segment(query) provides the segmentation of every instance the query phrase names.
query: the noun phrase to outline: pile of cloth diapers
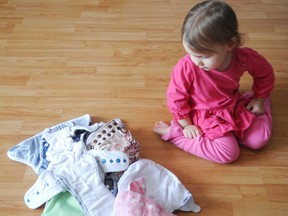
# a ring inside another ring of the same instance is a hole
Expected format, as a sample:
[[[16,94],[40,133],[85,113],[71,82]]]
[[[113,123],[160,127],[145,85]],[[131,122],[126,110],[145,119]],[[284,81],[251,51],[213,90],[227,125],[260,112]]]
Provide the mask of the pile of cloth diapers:
[[[192,195],[172,172],[151,160],[139,158],[140,146],[119,118],[114,119],[109,122],[91,123],[91,115],[87,114],[46,129],[32,137],[25,140],[10,149],[7,154],[10,159],[29,165],[39,176],[35,183],[26,193],[24,197],[25,204],[31,209],[35,209],[45,204],[42,216],[62,215],[109,216],[171,216],[175,210],[199,212],[201,208],[195,203]]]

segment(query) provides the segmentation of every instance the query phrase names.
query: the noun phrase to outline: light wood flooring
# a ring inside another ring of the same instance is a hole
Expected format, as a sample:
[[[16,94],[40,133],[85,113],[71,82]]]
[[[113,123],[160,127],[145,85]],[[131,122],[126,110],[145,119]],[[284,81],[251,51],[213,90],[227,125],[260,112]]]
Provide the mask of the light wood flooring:
[[[151,159],[172,171],[192,193],[196,201],[202,208],[201,216],[281,216],[288,215],[288,116],[288,34],[288,0],[228,0],[238,15],[241,32],[245,33],[245,45],[255,49],[266,57],[274,67],[277,80],[275,89],[271,96],[274,122],[272,139],[268,146],[258,151],[252,151],[241,147],[241,156],[234,164],[220,165],[203,160],[188,154],[165,142],[152,132],[154,122],[161,120],[169,121],[171,116],[166,107],[165,93],[172,67],[184,53],[180,40],[180,31],[183,20],[187,12],[196,2],[195,0],[186,1],[170,0],[0,0],[0,216],[17,215],[26,216],[41,215],[43,208],[32,210],[25,206],[23,199],[24,194],[34,183],[37,177],[30,167],[9,159],[6,155],[8,149],[48,127],[88,113],[93,117],[93,121],[108,121],[116,117],[121,118],[141,145],[141,158]],[[251,79],[245,75],[241,82],[241,89],[246,90],[250,89]],[[179,216],[194,215],[193,213],[175,212]]]

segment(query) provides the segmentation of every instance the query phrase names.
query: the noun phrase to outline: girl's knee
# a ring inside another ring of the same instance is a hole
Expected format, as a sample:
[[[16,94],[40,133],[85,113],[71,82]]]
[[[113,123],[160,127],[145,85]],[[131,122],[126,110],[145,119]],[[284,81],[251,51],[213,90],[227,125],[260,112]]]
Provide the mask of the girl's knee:
[[[243,139],[238,141],[243,145],[251,149],[256,150],[260,149],[267,145],[271,137],[272,133],[272,123],[268,117],[263,115],[255,119],[252,125],[245,131]]]
[[[249,142],[245,143],[243,143],[244,146],[253,150],[258,150],[262,148],[267,145],[270,140],[270,137],[266,137],[262,139],[257,138],[259,139],[253,139]]]
[[[231,134],[227,135],[227,136],[214,140],[215,147],[217,148],[217,157],[215,157],[215,162],[223,164],[231,163],[238,159],[239,155],[240,155],[240,151],[238,143],[234,136]]]
[[[246,147],[251,149],[256,150],[260,149],[267,145],[270,140],[272,132],[271,129],[263,128],[263,129],[258,131],[258,132],[251,133],[247,133],[244,139],[240,140],[239,142]]]
[[[234,149],[228,152],[222,153],[222,155],[220,157],[219,156],[215,162],[222,164],[226,164],[231,163],[237,160],[240,154],[240,152],[239,148],[234,148]]]

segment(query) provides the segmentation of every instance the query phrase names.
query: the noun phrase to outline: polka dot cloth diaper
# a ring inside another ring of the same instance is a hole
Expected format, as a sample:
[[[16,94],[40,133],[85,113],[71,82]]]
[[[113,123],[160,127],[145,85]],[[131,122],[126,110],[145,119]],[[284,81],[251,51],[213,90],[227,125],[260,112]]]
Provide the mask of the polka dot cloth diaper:
[[[126,129],[124,125],[120,119],[116,118],[107,123],[95,132],[90,135],[90,136],[86,139],[90,141],[86,144],[88,150],[94,149],[98,150],[121,151],[127,154],[130,164],[138,160],[139,158],[140,145],[132,136],[129,130]]]

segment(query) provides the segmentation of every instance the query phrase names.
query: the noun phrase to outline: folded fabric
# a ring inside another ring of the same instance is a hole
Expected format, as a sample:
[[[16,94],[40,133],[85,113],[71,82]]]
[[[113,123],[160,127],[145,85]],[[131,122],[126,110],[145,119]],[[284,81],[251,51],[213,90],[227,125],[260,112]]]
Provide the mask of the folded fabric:
[[[101,127],[105,125],[105,123],[104,122],[100,122],[89,126],[85,126],[77,125],[72,127],[70,132],[70,136],[72,137],[76,137],[78,133],[87,132],[89,133],[87,134],[89,134],[96,131],[97,130]],[[83,140],[81,141],[85,142],[87,141]]]
[[[118,183],[118,194],[122,191],[126,191],[129,189],[130,181],[143,177],[145,177],[146,181],[146,196],[154,200],[170,212],[174,212],[176,210],[180,210],[181,208],[186,211],[200,212],[201,208],[194,201],[192,195],[179,180],[174,174],[167,169],[160,165],[150,160],[146,159],[139,159],[139,160],[130,165],[121,177]]]
[[[53,163],[53,166],[50,166],[48,170],[43,171],[39,176],[35,184],[29,189],[25,195],[25,202],[29,208],[36,208],[48,201],[61,192],[68,191],[75,197],[81,206],[85,215],[88,216],[109,216],[112,212],[115,198],[112,193],[108,190],[104,184],[104,172],[101,163],[97,162],[97,160],[103,160],[106,155],[105,153],[110,153],[107,151],[98,150],[98,155],[95,151],[94,155],[88,153],[83,142],[76,142],[72,151],[66,151],[66,160],[62,160],[58,163]],[[123,157],[128,161],[127,155],[122,152],[117,152],[113,153],[111,152],[117,159]],[[122,170],[123,166],[117,167]],[[81,149],[85,149],[87,151],[81,151]],[[106,169],[110,169],[109,165]]]
[[[104,172],[104,173],[119,172],[123,171],[127,169],[129,165],[129,160],[128,155],[123,152],[119,151],[115,151],[97,150],[93,149],[88,151],[88,154],[92,155],[97,161],[98,163],[102,168]]]
[[[164,208],[158,203],[154,200],[149,198],[150,197],[145,196],[146,192],[146,187],[145,178],[143,177],[138,179],[137,179],[130,182],[128,191],[120,191],[117,196],[115,200],[114,211],[115,216],[175,216],[175,215],[171,213]]]
[[[49,143],[42,137],[43,131],[34,136],[29,138],[25,140],[8,150],[7,155],[10,159],[19,162],[23,163],[31,167],[35,172],[39,174],[48,167],[49,162],[46,158],[46,153],[49,148]],[[91,120],[90,116],[91,115],[87,114],[80,117],[76,118],[46,129],[46,134],[52,134],[63,129],[63,128],[79,125],[84,126],[88,126]]]
[[[68,192],[66,191],[67,192],[60,193],[47,202],[43,211],[42,216],[84,216],[84,214],[80,205],[76,199]]]
[[[45,203],[58,194],[65,191],[66,189],[65,187],[59,180],[55,179],[51,170],[44,170],[39,176],[36,182],[25,194],[24,199],[25,203],[29,208],[34,209],[38,208],[39,207]]]
[[[62,183],[54,174],[62,175],[63,170],[70,169],[70,166],[77,164],[77,162],[82,160],[85,155],[91,155],[95,160],[100,168],[101,169],[97,169],[99,181],[104,184],[104,173],[113,172],[119,172],[123,171],[127,169],[129,165],[129,161],[128,157],[125,153],[116,151],[95,150],[87,151],[85,146],[83,142],[80,141],[74,144],[73,151],[66,151],[62,156],[58,162],[53,162],[49,169],[42,172],[39,176],[36,182],[26,193],[24,197],[25,204],[30,208],[34,209],[39,207],[61,192],[68,190]],[[67,179],[68,183],[74,178],[83,178],[84,174],[74,177],[75,173],[70,173],[71,177]],[[75,168],[83,171],[84,172],[88,172],[82,167],[77,167]],[[88,164],[92,170],[94,163]],[[89,181],[89,179],[84,179],[84,181]],[[80,185],[80,179],[79,182]]]
[[[108,150],[111,151],[120,151],[125,153],[128,155],[130,164],[138,160],[139,158],[140,145],[133,137],[129,130],[127,130],[123,122],[119,118],[115,118],[109,122],[104,125],[96,131],[90,134],[86,141],[87,149]]]
[[[145,206],[150,211],[154,213],[150,216],[156,216],[160,211],[167,213],[172,212],[175,210],[199,212],[200,208],[194,201],[192,196],[176,178],[166,169],[150,160],[141,159],[129,167],[121,177],[119,185],[120,190],[115,200],[114,211],[115,216],[128,216],[127,211],[135,212],[132,207],[127,206],[132,199],[129,196],[135,195],[132,202],[142,200],[142,203],[146,203]],[[73,216],[78,214],[65,214],[65,209],[71,207],[64,201],[58,200],[58,204],[50,205],[48,209],[56,214],[44,215],[42,216],[62,215]],[[78,203],[75,197],[68,193],[66,195],[68,200]],[[73,210],[75,207],[75,212],[81,212],[82,210],[81,205],[74,205]],[[145,188],[138,179],[139,177],[145,180]],[[162,200],[166,205],[162,205],[156,200]],[[149,203],[146,199],[153,200],[152,204]],[[145,216],[144,212],[141,212],[140,216]],[[138,207],[140,208],[142,204],[138,203]],[[142,195],[147,195],[145,200]],[[130,193],[131,194],[126,196],[126,193]],[[163,208],[168,207],[170,210]],[[131,215],[135,216],[138,214],[133,214]],[[156,213],[151,210],[156,210]],[[110,213],[106,214],[110,216]],[[45,206],[44,213],[46,208]]]
[[[67,190],[77,199],[82,208],[85,215],[88,216],[110,216],[112,212],[114,204],[115,198],[111,192],[106,188],[101,179],[103,175],[103,170],[98,164],[96,160],[93,156],[88,154],[84,154],[79,160],[71,161],[65,163],[58,169],[53,170],[55,177],[65,185]]]

